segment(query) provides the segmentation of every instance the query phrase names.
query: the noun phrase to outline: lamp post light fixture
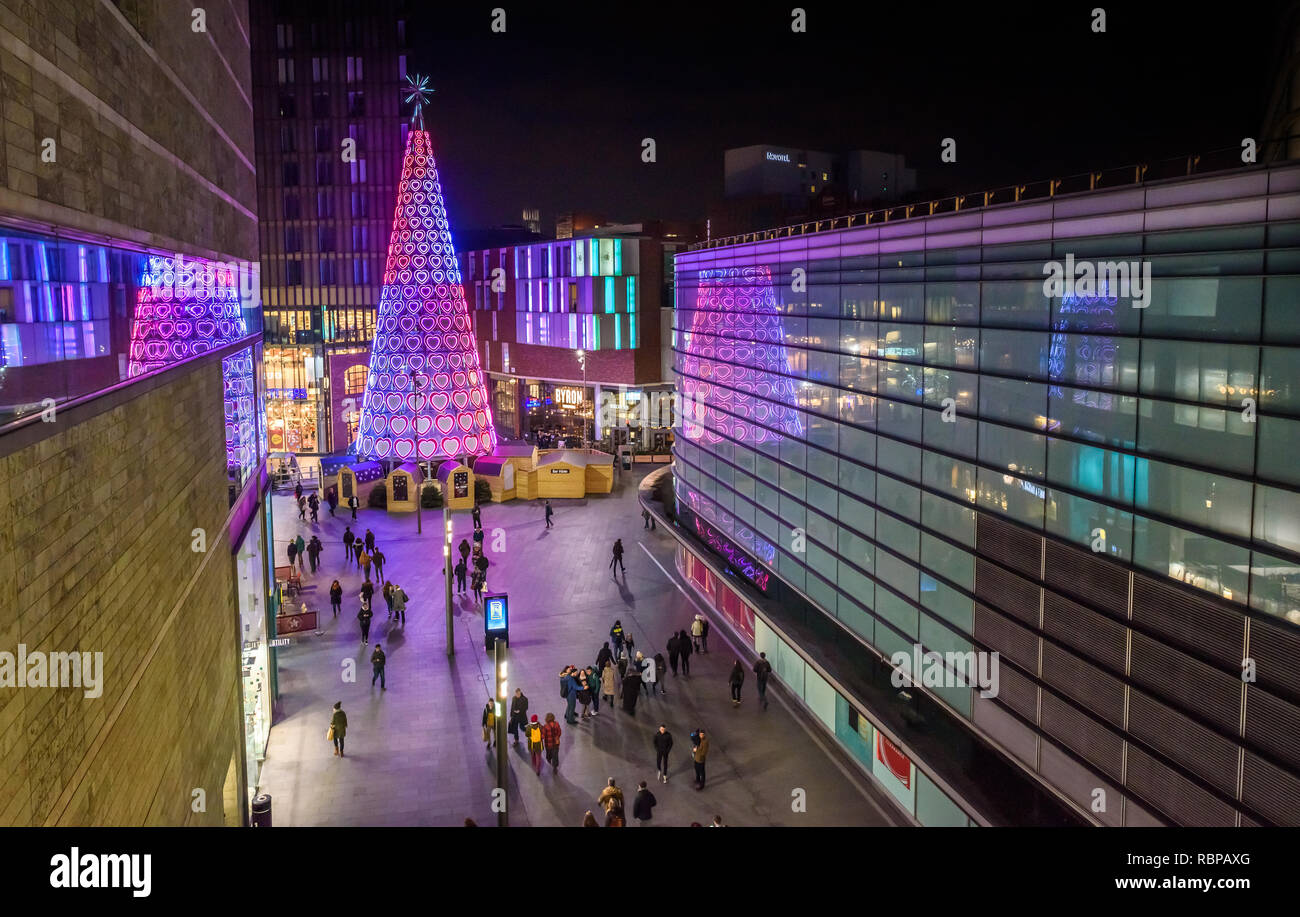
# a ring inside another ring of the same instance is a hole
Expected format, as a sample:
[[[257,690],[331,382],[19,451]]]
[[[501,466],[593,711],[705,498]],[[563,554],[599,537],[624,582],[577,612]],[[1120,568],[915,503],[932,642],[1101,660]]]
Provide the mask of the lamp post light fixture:
[[[574,352],[577,358],[582,372],[582,395],[583,399],[582,410],[582,447],[584,450],[587,446],[587,425],[586,410],[587,398],[586,369],[586,354],[584,349],[578,349]]]
[[[498,817],[498,827],[508,827],[508,789],[507,784],[509,773],[507,757],[507,713],[509,702],[509,691],[507,679],[507,652],[506,641],[499,636],[494,640],[494,667],[496,671],[497,690],[495,701],[495,739],[497,751],[496,772],[497,786],[502,795],[499,802]]]

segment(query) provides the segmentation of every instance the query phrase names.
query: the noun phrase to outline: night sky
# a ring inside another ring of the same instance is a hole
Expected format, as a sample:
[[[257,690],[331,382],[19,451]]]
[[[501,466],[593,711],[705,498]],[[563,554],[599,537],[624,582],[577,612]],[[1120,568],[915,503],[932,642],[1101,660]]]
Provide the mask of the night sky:
[[[904,153],[921,186],[936,193],[967,191],[1227,147],[1259,133],[1277,69],[1283,4],[1248,1],[1217,6],[1106,3],[1107,33],[1090,31],[1092,3],[946,3],[856,4],[800,2],[809,17],[807,34],[790,32],[792,4],[512,3],[415,3],[408,28],[409,70],[429,74],[436,91],[427,115],[454,225],[467,229],[517,222],[523,206],[539,207],[548,233],[559,210],[595,211],[613,220],[704,217],[708,201],[722,197],[724,149],[760,143],[833,151],[862,148]],[[507,9],[507,33],[496,36],[488,30],[493,5]],[[940,163],[940,140],[957,139],[957,163]],[[658,163],[640,162],[643,137],[656,139]]]

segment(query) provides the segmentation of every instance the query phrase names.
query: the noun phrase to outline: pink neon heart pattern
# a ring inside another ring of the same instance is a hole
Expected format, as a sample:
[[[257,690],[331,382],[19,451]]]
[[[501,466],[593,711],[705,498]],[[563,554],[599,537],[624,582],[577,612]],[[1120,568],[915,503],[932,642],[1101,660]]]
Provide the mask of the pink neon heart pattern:
[[[429,135],[425,130],[409,130],[371,354],[367,391],[358,428],[357,453],[364,457],[458,457],[494,452],[497,442],[484,375],[481,369],[447,220]]]

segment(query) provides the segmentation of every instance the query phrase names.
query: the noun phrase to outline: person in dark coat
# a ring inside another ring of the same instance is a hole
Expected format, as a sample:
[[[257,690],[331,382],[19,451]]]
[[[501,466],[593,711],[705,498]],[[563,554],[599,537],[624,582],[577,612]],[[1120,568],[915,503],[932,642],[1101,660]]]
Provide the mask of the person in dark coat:
[[[740,661],[736,660],[728,678],[731,691],[731,697],[733,705],[738,707],[741,702],[741,689],[745,676],[745,671]]]
[[[367,553],[373,553],[375,542],[375,536],[371,530],[367,529],[364,538],[364,542]]]
[[[383,651],[381,644],[377,643],[371,655],[371,662],[373,670],[372,679],[372,688],[376,679],[380,680],[381,690],[386,690],[386,679],[385,675],[386,655]]]
[[[621,539],[616,539],[612,548],[612,554],[610,564],[610,569],[614,571],[615,567],[625,573],[625,568],[623,564],[623,557],[624,551]]]
[[[633,805],[633,814],[640,826],[652,819],[652,808],[658,803],[653,794],[649,789],[645,781],[641,781]]]
[[[596,657],[596,671],[603,672],[605,663],[613,660],[613,654],[607,640]]]
[[[319,565],[319,557],[323,550],[323,545],[317,536],[313,535],[306,548],[310,563],[311,571],[315,573]]]
[[[467,562],[471,551],[470,545],[468,539],[462,539],[462,541],[458,547],[458,550],[462,558],[462,560]]]
[[[329,591],[334,618],[338,616],[341,610],[342,595],[343,591],[340,583],[337,579],[333,581]]]
[[[666,646],[668,653],[669,664],[675,677],[678,673],[679,651],[678,637],[676,633],[673,633],[668,641]]]
[[[683,629],[678,632],[678,645],[682,670],[682,675],[689,675],[689,659],[693,652],[692,643],[690,638],[686,631]]]
[[[345,548],[345,558],[350,563],[354,556],[354,545],[356,538],[350,527],[345,527],[345,532],[342,538]]]
[[[308,503],[311,513],[311,521],[315,524],[318,520],[318,512],[320,501],[317,495],[314,493],[308,497]]]
[[[522,690],[517,688],[511,702],[508,729],[515,745],[519,745],[519,730],[526,727],[528,720],[528,698],[523,694]]]
[[[481,511],[477,503],[472,509],[472,517],[473,525],[476,530],[482,530]]]
[[[360,611],[357,616],[360,625],[363,645],[368,644],[369,629],[373,615],[371,610],[369,598],[362,598]]]
[[[763,652],[754,666],[754,670],[756,674],[759,698],[764,709],[767,709],[768,703],[766,696],[767,683],[772,671],[771,663],[767,661],[765,652]]]
[[[623,709],[635,717],[635,709],[641,686],[641,678],[639,670],[634,666],[628,666],[622,682],[622,695]]]
[[[338,498],[336,489],[331,487],[327,493],[326,498],[329,507],[330,515],[333,517],[338,504]]]
[[[289,567],[294,568],[298,551],[296,541],[290,541],[287,549],[288,553]]]
[[[672,734],[668,731],[666,725],[662,724],[654,734],[653,743],[656,753],[656,762],[659,778],[665,785],[668,781],[668,756],[673,744]]]
[[[467,565],[463,557],[454,567],[457,585],[457,593],[464,594],[466,590]]]

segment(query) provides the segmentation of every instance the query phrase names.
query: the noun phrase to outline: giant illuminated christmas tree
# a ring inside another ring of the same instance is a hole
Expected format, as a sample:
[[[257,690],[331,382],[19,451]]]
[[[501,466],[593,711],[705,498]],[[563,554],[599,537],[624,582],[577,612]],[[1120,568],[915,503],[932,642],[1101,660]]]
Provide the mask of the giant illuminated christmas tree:
[[[378,459],[426,459],[486,454],[495,450],[497,441],[428,133],[424,128],[421,109],[429,91],[426,79],[407,78],[411,90],[405,101],[416,103],[404,157],[357,439],[357,455]]]
[[[766,266],[702,270],[690,328],[685,336],[679,386],[682,394],[683,433],[689,438],[717,444],[724,436],[741,443],[779,442],[783,436],[803,437],[803,425],[796,409],[797,399],[793,381],[789,378],[784,334],[770,271]]]

